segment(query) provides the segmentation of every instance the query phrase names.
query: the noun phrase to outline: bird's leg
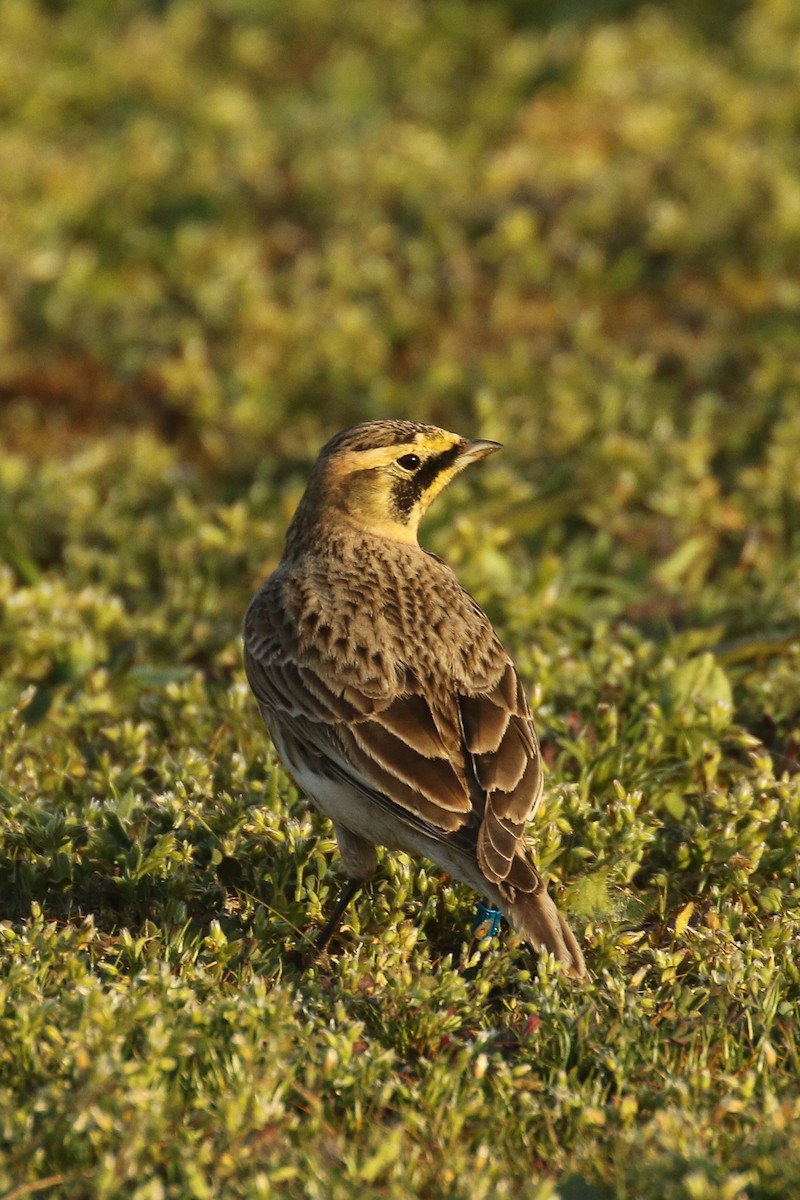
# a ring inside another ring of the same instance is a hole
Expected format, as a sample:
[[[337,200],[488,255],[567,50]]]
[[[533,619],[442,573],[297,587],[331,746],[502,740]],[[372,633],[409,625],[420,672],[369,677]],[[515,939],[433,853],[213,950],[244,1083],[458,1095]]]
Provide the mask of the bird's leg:
[[[375,846],[371,842],[356,834],[346,826],[334,820],[334,830],[347,879],[331,916],[327,923],[316,939],[315,947],[318,954],[325,949],[332,935],[336,932],[347,907],[365,880],[371,878],[377,868],[378,862]]]
[[[363,880],[350,878],[344,886],[332,913],[328,921],[315,940],[315,948],[317,953],[321,953],[326,947],[331,938],[338,928],[347,907],[362,885]]]

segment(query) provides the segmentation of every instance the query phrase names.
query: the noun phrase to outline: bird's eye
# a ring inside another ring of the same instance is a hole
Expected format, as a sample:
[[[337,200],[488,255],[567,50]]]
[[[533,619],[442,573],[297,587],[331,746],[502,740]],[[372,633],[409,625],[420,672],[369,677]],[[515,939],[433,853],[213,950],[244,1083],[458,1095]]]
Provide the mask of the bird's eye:
[[[397,459],[397,464],[402,468],[410,472],[416,471],[421,464],[421,460],[416,454],[406,454]]]

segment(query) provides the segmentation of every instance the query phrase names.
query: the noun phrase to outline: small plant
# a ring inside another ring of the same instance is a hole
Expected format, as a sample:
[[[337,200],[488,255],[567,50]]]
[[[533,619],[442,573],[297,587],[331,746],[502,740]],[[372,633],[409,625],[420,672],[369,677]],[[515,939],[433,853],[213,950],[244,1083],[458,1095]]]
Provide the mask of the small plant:
[[[183,3],[101,5],[17,0],[0,6],[3,193],[0,322],[0,1195],[149,1200],[218,1197],[630,1200],[783,1200],[800,1192],[800,1047],[797,1034],[800,787],[800,411],[797,406],[799,17],[792,4],[638,6],[389,1],[376,5]],[[308,957],[308,942],[338,888],[332,835],[281,768],[258,721],[242,670],[239,632],[248,597],[272,568],[316,449],[349,422],[383,415],[426,420],[507,444],[489,470],[446,493],[422,534],[485,606],[526,680],[547,766],[546,798],[531,831],[555,897],[584,943],[592,981],[576,989],[545,955],[537,967],[510,935],[473,942],[474,897],[434,869],[394,855],[351,908],[327,958]]]

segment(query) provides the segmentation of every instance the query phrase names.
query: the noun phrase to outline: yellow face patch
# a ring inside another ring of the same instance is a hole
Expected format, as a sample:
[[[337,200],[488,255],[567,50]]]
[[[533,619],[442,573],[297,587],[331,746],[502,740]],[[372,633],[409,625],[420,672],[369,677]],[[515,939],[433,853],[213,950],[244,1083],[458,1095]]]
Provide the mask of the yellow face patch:
[[[347,450],[332,457],[326,467],[331,499],[346,512],[350,520],[373,533],[412,544],[416,543],[419,521],[430,503],[450,481],[470,461],[468,454],[461,459],[469,444],[447,431],[434,431],[417,434],[412,440],[386,447],[378,447],[365,450]]]

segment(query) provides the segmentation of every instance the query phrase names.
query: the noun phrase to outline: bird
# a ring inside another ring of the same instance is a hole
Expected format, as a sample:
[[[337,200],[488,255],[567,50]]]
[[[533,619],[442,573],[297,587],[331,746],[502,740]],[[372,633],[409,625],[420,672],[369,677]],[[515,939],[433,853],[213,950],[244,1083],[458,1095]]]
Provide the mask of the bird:
[[[576,979],[587,974],[579,943],[550,896],[525,837],[525,827],[542,799],[543,771],[540,747],[518,671],[481,608],[442,559],[419,545],[418,526],[430,503],[461,471],[502,448],[496,441],[466,438],[426,423],[388,419],[363,422],[334,435],[321,450],[287,531],[281,562],[251,600],[243,626],[245,672],[275,749],[299,789],[332,822],[347,883],[316,947],[323,950],[355,893],[378,870],[377,846],[423,857],[473,889],[503,914],[538,956],[545,949]]]

